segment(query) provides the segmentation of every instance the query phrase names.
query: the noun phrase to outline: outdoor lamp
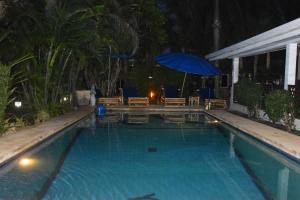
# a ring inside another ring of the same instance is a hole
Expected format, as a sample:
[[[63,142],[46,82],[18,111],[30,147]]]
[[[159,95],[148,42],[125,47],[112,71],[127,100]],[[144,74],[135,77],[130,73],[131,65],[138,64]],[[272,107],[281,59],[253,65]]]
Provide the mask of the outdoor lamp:
[[[63,101],[65,102],[68,101],[68,97],[64,96],[66,97],[63,97]]]
[[[150,74],[148,77],[148,79],[152,79],[153,78]]]
[[[132,59],[127,60],[129,61],[129,66],[134,67],[134,63],[135,61],[136,60]]]
[[[20,101],[15,101],[14,104],[15,108],[21,108],[22,106],[22,102]]]

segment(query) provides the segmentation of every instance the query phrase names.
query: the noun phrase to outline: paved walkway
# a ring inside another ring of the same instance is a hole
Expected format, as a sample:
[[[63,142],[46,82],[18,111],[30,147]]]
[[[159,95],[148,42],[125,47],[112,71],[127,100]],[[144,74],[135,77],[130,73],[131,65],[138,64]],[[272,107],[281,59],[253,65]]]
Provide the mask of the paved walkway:
[[[13,134],[7,135],[0,138],[0,165],[2,164],[7,160],[23,152],[29,148],[59,131],[68,126],[72,124],[86,116],[93,111],[90,107],[84,107],[86,108],[81,108],[77,111],[73,111],[65,114],[65,115],[50,119],[49,121],[40,124],[36,126],[22,129]]]
[[[248,133],[256,138],[261,140],[285,152],[293,157],[300,159],[300,137],[289,133],[285,131],[268,126],[248,119],[238,116],[223,110],[212,110],[206,112],[213,116],[227,123],[240,130]]]

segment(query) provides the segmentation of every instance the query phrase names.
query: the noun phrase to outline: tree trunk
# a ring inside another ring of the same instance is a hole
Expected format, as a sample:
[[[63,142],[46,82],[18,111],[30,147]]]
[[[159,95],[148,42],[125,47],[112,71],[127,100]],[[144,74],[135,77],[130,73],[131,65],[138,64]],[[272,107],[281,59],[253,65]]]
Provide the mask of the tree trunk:
[[[60,90],[61,88],[61,84],[64,73],[69,61],[70,57],[72,53],[72,50],[70,50],[65,59],[63,60],[65,60],[59,75],[57,85],[56,90],[53,91],[54,97],[52,100],[52,102],[55,102],[53,103],[57,102],[59,95]]]
[[[241,56],[239,59],[239,69],[243,69],[244,67],[243,58]]]
[[[106,96],[109,96],[110,94],[110,83],[111,79],[110,81],[111,77],[111,46],[108,48],[110,49],[110,53],[108,63],[109,61],[108,66],[108,72],[107,85],[107,89]]]
[[[271,52],[267,53],[266,62],[266,69],[269,70],[270,68],[271,54],[269,53]]]
[[[258,63],[259,55],[255,55],[254,58],[253,73],[253,80],[256,81],[257,71],[257,67]]]
[[[219,11],[219,0],[215,0],[214,3],[215,3],[214,12],[214,21],[213,25],[214,41],[214,51],[215,51],[219,50],[220,46],[220,33],[221,25]],[[215,93],[216,97],[219,97],[219,78],[217,75],[215,78]],[[219,65],[218,61],[215,61],[215,64],[218,68],[219,66],[217,65]]]
[[[111,90],[110,91],[109,96],[111,96],[115,94],[117,83],[117,79],[118,81],[119,75],[121,70],[120,59],[117,59],[116,63],[116,67],[114,68],[114,72],[115,72],[111,77],[110,84],[109,82]]]
[[[52,9],[56,6],[56,0],[46,0],[46,10],[47,12]]]
[[[4,0],[0,0],[0,19],[1,19],[5,16],[6,8],[7,7],[5,1]]]

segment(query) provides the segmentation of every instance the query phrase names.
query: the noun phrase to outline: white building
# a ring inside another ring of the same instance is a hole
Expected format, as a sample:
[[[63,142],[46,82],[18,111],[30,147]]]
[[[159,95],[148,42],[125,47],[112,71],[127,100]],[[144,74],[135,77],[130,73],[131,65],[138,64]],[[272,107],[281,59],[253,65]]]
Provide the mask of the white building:
[[[208,60],[213,61],[225,59],[232,59],[232,85],[238,82],[239,76],[239,62],[240,58],[244,57],[253,56],[270,52],[273,52],[286,49],[285,69],[284,80],[284,88],[286,91],[290,87],[295,87],[296,83],[296,79],[300,81],[300,62],[298,62],[298,75],[297,72],[297,52],[298,46],[300,42],[300,18],[258,35],[238,43],[217,51],[209,54],[206,57]],[[243,112],[247,112],[246,108],[233,102],[234,91],[234,87],[231,87],[230,104],[230,109],[239,111]],[[300,120],[296,120],[296,128],[300,131]],[[262,112],[260,117],[264,117],[263,112]]]

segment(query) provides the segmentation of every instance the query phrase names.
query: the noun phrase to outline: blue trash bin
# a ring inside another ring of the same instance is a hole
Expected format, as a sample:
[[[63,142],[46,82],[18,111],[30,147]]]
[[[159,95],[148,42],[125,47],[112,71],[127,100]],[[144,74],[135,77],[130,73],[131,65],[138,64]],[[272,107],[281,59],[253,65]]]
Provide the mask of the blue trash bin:
[[[96,115],[99,116],[104,116],[106,112],[106,107],[102,104],[98,104],[96,107]]]

